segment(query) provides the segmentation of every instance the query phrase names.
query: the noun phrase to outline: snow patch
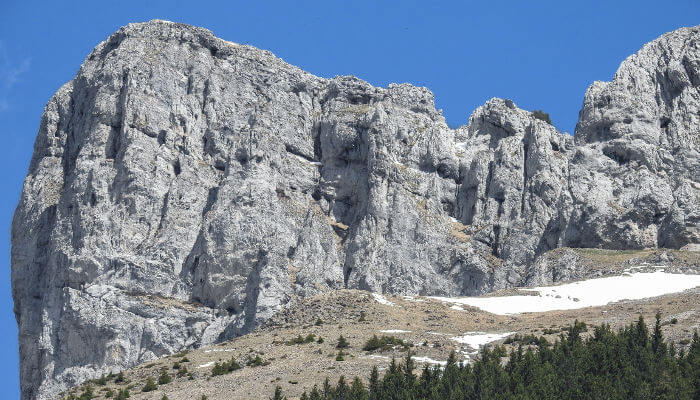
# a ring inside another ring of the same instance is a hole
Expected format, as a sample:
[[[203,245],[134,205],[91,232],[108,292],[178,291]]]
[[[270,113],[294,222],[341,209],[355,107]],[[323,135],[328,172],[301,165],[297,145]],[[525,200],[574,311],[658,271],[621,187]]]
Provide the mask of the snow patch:
[[[415,362],[433,364],[443,366],[447,365],[447,361],[441,361],[435,360],[429,357],[419,357],[413,356],[412,358]]]
[[[368,358],[375,359],[384,359],[388,360],[391,359],[387,356],[377,355],[372,354],[374,355],[369,355]]]
[[[298,155],[294,154],[294,158],[295,156],[299,161],[310,164],[316,166],[320,166],[324,165],[320,162],[316,161],[310,161],[307,159]]]
[[[469,332],[462,336],[452,337],[451,340],[455,341],[461,344],[465,344],[474,349],[478,349],[482,346],[489,343],[506,337],[512,334],[514,332],[496,333],[474,332]]]
[[[213,366],[215,362],[213,361],[203,364],[200,365],[196,368],[205,368]]]
[[[391,329],[389,330],[380,330],[381,333],[411,333],[411,331],[407,330],[395,329]]]
[[[209,350],[205,350],[204,353],[221,352],[231,352],[235,350],[233,349],[211,349]]]
[[[453,309],[461,305],[473,306],[494,314],[505,315],[532,312],[541,312],[557,310],[568,310],[600,306],[623,300],[635,300],[659,296],[682,291],[700,286],[700,275],[667,273],[662,271],[647,273],[634,273],[617,276],[599,278],[553,286],[537,287],[520,289],[537,293],[533,296],[469,297],[457,298],[433,297],[431,298],[451,304]]]
[[[392,306],[396,305],[394,303],[386,299],[383,295],[375,293],[372,293],[373,298],[379,303],[385,305]]]

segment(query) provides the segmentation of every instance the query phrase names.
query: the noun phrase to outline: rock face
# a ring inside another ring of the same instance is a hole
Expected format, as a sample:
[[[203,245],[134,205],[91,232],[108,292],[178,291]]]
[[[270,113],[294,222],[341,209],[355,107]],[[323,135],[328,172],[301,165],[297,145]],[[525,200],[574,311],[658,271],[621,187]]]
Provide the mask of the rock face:
[[[684,28],[662,36],[625,61],[611,83],[594,82],[586,95],[575,137],[564,134],[506,100],[493,99],[474,112],[467,126],[451,131],[434,105],[431,91],[405,84],[376,88],[354,77],[319,78],[285,63],[268,52],[218,39],[207,30],[160,20],[124,27],[93,50],[74,79],[61,88],[46,105],[12,232],[12,282],[19,331],[22,399],[45,399],[77,383],[185,348],[204,345],[248,332],[294,298],[343,287],[404,294],[469,295],[526,283],[555,280],[530,269],[545,252],[562,246],[626,249],[653,247],[678,248],[700,242],[700,28]]]

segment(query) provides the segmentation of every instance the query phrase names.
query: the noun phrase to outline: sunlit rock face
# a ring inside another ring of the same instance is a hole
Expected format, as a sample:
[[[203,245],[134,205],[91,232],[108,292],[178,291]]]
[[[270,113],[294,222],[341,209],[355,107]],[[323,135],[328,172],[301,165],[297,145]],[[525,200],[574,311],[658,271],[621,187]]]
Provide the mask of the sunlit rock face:
[[[555,279],[539,256],[560,246],[612,248],[679,247],[700,242],[699,111],[700,60],[698,28],[684,28],[661,37],[624,62],[612,83],[596,83],[587,91],[575,137],[564,134],[506,100],[492,99],[473,113],[468,125],[452,131],[435,108],[431,91],[406,84],[377,88],[355,77],[319,78],[286,63],[265,51],[220,40],[204,29],[162,21],[125,26],[94,49],[75,77],[55,94],[45,108],[12,230],[12,281],[20,344],[22,399],[46,399],[77,383],[185,348],[201,346],[246,333],[295,298],[344,287],[394,293],[449,296],[478,294],[531,281],[543,282]]]

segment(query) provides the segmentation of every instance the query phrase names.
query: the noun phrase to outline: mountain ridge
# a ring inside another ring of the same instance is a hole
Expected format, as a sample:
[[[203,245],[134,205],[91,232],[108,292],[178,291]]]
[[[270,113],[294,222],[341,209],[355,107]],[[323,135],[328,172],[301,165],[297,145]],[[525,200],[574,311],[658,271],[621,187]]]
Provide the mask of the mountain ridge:
[[[183,349],[218,342],[250,331],[292,299],[341,288],[403,294],[472,295],[534,282],[549,282],[564,274],[548,273],[558,261],[541,256],[564,246],[616,249],[677,248],[700,243],[698,120],[700,75],[699,28],[684,28],[661,36],[622,64],[611,84],[594,83],[586,94],[574,137],[562,133],[506,100],[493,99],[473,112],[467,125],[451,131],[436,108],[430,90],[401,83],[378,89],[355,77],[319,78],[285,62],[266,51],[221,40],[205,29],[162,21],[127,25],[94,48],[73,80],[60,88],[45,108],[12,232],[12,284],[20,336],[22,399],[42,399],[114,367],[126,367]],[[170,309],[143,301],[143,293],[199,306]]]

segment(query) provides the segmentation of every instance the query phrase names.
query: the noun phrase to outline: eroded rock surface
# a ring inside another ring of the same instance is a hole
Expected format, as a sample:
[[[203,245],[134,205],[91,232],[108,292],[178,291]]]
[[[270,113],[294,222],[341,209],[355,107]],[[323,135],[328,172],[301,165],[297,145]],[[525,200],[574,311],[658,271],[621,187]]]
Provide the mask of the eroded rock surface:
[[[564,246],[621,249],[692,246],[700,242],[700,28],[684,28],[662,36],[625,61],[611,83],[595,82],[586,94],[575,137],[564,134],[506,100],[493,99],[475,111],[465,127],[449,130],[428,89],[401,84],[378,89],[355,77],[319,78],[283,62],[268,52],[218,39],[207,30],[161,20],[123,27],[91,52],[74,80],[62,87],[46,105],[12,232],[12,276],[15,310],[20,330],[22,399],[45,399],[79,382],[189,347],[198,347],[248,332],[294,298],[340,288],[423,295],[472,295],[534,281],[557,279],[546,267],[531,268],[547,251]]]

